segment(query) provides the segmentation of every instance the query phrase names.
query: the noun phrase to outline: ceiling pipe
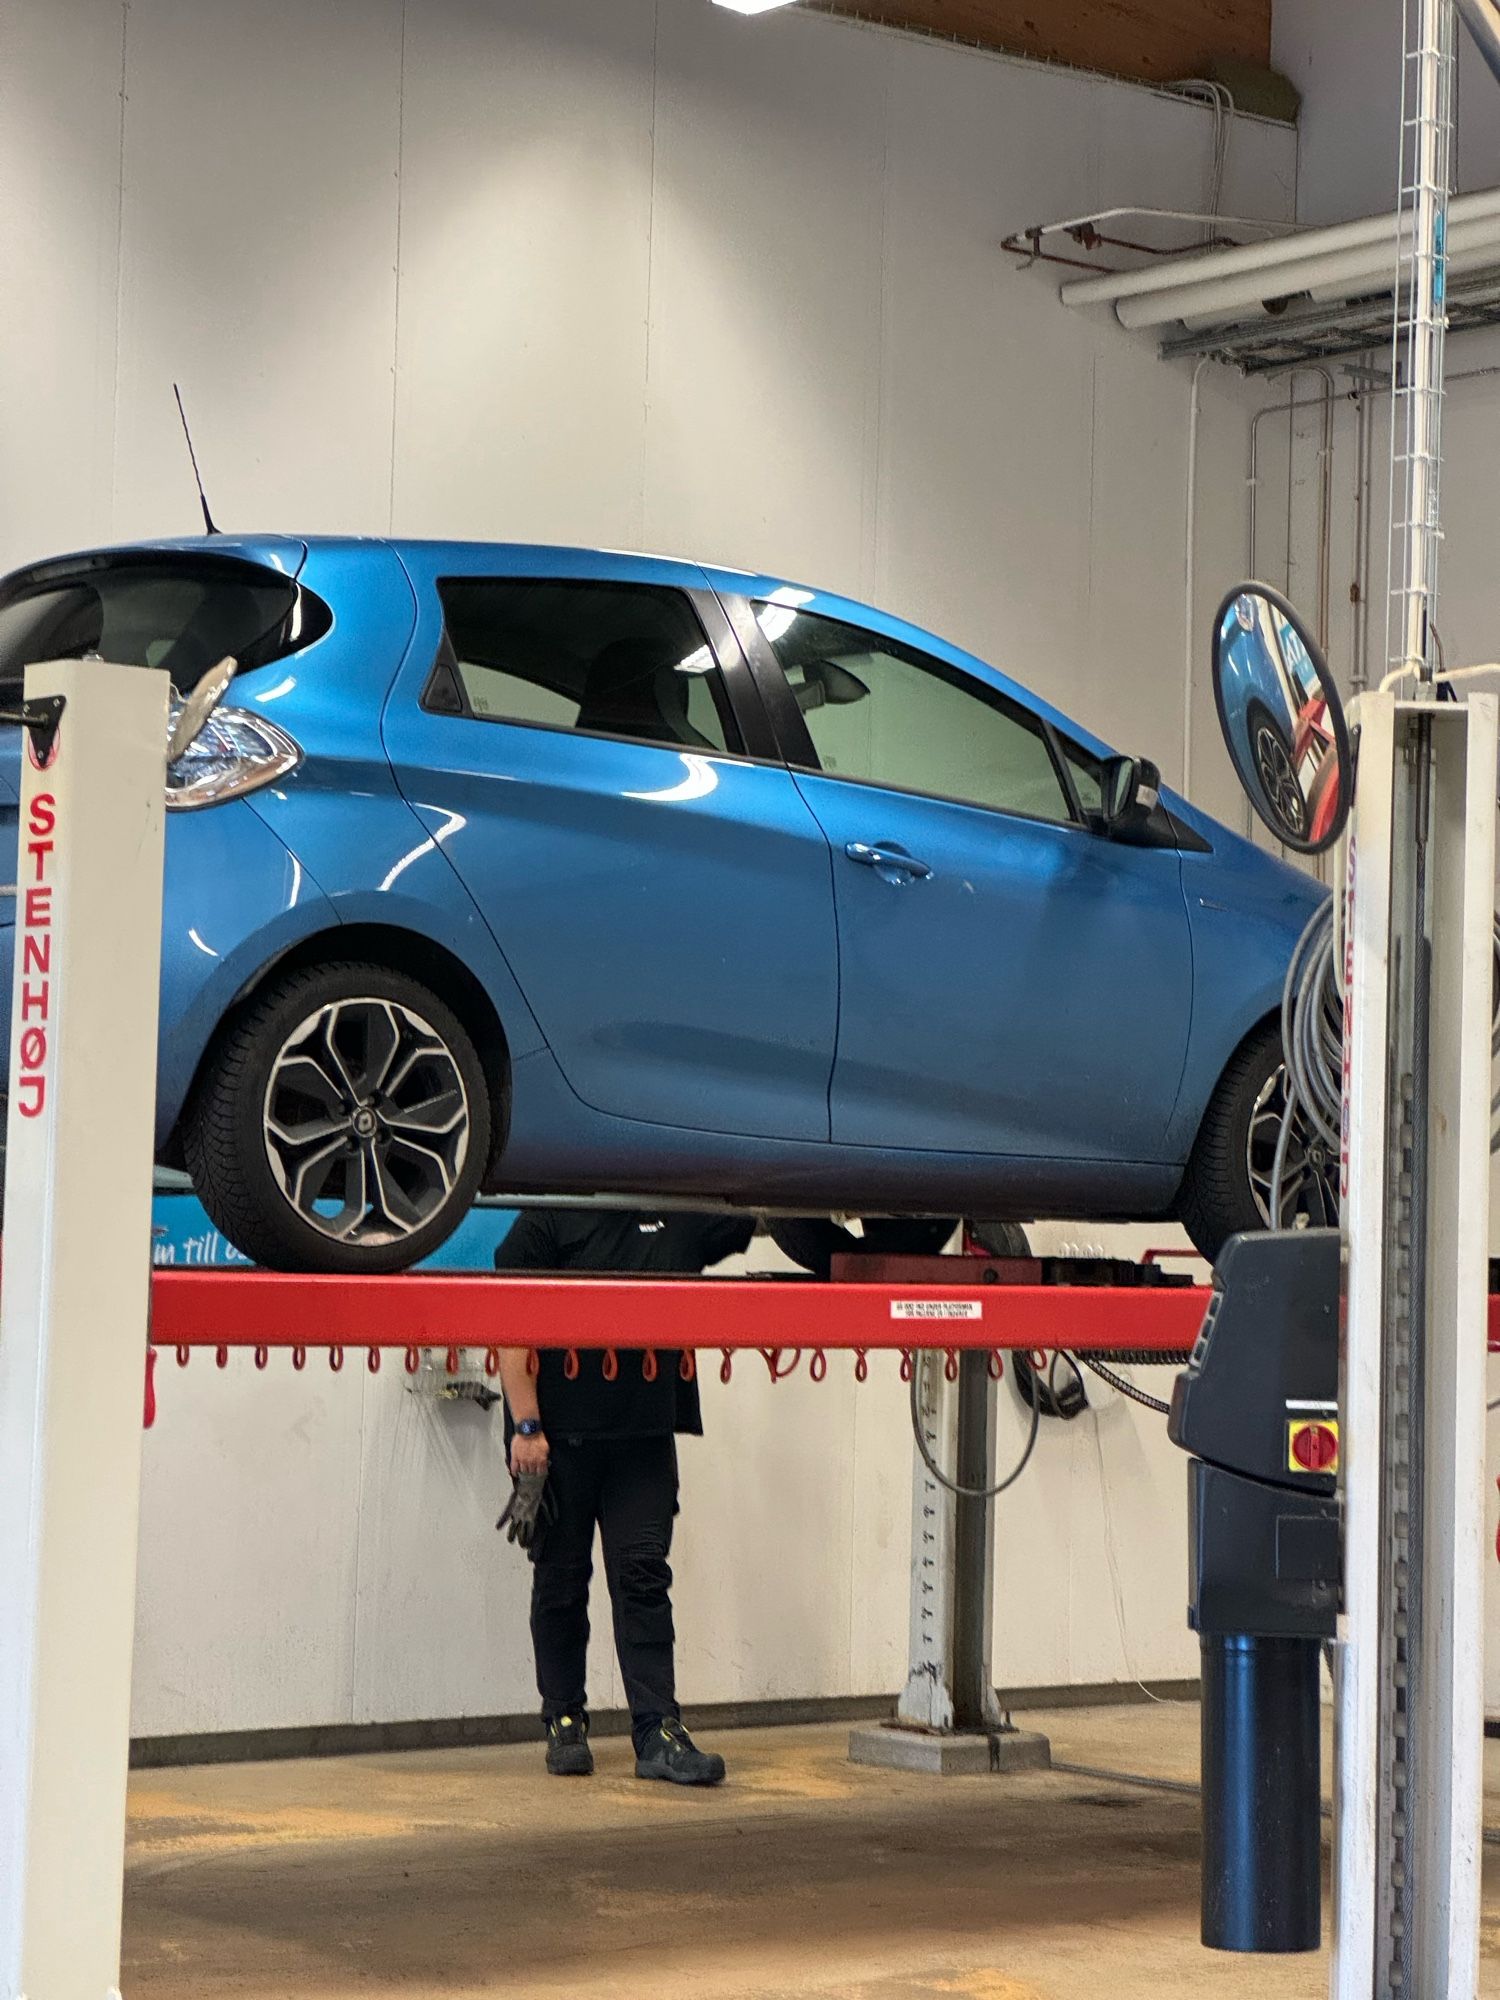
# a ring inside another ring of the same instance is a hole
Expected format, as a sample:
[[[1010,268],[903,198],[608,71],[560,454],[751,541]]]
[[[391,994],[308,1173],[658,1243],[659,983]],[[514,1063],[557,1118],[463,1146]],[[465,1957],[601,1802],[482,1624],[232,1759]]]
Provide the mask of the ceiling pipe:
[[[1255,271],[1209,283],[1183,280],[1174,288],[1119,302],[1115,309],[1120,325],[1132,330],[1150,328],[1183,319],[1212,322],[1217,317],[1246,311],[1261,305],[1315,292],[1326,300],[1354,296],[1395,279],[1395,234],[1388,242],[1305,258],[1272,270]],[[1493,248],[1500,252],[1500,219],[1500,215],[1449,229],[1448,252],[1454,258]]]
[[[1260,243],[1217,252],[1161,260],[1141,269],[1072,280],[1060,286],[1060,299],[1071,306],[1114,303],[1196,283],[1206,284],[1359,248],[1383,247],[1390,258],[1394,258],[1398,221],[1394,212],[1318,229],[1302,231]],[[1498,187],[1459,197],[1449,204],[1449,228],[1500,216],[1500,191]],[[1494,13],[1493,0],[1481,0]],[[1263,295],[1275,295],[1273,287],[1266,287]]]
[[[1496,80],[1500,82],[1500,10],[1492,0],[1456,0],[1457,10],[1468,29],[1479,51]]]

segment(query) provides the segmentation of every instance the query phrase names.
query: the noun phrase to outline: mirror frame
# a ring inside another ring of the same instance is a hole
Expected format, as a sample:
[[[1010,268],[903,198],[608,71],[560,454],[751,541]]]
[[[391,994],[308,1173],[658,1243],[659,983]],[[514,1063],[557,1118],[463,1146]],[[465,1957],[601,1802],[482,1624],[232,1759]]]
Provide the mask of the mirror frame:
[[[1222,738],[1241,787],[1257,816],[1283,846],[1300,855],[1315,856],[1330,850],[1341,837],[1352,806],[1355,774],[1352,744],[1339,689],[1328,668],[1325,655],[1292,602],[1275,587],[1258,580],[1240,581],[1224,595],[1213,618],[1211,669],[1216,710]],[[1289,836],[1283,827],[1273,823],[1239,773],[1232,749],[1219,668],[1222,628],[1238,597],[1256,594],[1266,599],[1295,627],[1322,686],[1340,772],[1340,802],[1335,818],[1324,837],[1314,842]]]

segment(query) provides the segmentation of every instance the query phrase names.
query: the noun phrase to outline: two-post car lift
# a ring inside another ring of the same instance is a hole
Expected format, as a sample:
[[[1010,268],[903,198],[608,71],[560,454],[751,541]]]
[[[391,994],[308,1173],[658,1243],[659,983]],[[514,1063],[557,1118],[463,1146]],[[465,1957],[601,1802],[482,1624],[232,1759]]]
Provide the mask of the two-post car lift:
[[[722,1371],[742,1349],[764,1354],[775,1373],[801,1349],[816,1380],[833,1351],[850,1351],[858,1375],[880,1351],[899,1353],[906,1371],[935,1351],[955,1377],[965,1353],[1056,1349],[1166,1358],[1192,1348],[1210,1295],[1199,1287],[1079,1288],[1014,1282],[1031,1274],[1014,1266],[952,1259],[941,1273],[884,1272],[868,1282],[563,1279],[417,1275],[359,1280],[149,1268],[158,956],[142,944],[161,931],[166,691],[162,676],[83,661],[28,669],[27,702],[61,698],[62,722],[23,759],[5,1255],[0,1303],[0,1989],[0,2000],[111,2000],[118,1990],[144,1367],[147,1350],[250,1349],[261,1366],[288,1349],[295,1366],[320,1349],[336,1369],[354,1355],[372,1369],[394,1348],[411,1368],[424,1349],[482,1353],[492,1368],[502,1347],[716,1351]]]

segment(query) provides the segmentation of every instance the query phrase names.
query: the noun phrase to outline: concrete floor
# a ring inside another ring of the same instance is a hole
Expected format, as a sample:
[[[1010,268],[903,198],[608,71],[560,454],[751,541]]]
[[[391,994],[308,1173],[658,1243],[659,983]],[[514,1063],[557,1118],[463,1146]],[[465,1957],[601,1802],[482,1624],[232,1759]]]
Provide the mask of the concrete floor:
[[[602,1742],[592,1782],[548,1780],[536,1746],[142,1772],[132,1782],[123,1989],[129,2000],[355,2000],[355,1996],[567,1996],[567,2000],[782,2000],[808,1994],[828,2000],[1057,2000],[1189,1995],[1298,2000],[1327,1992],[1325,1959],[1236,1961],[1203,1953],[1197,1942],[1197,1800],[1062,1772],[1013,1778],[930,1779],[850,1766],[845,1727],[738,1732],[721,1738],[731,1781],[719,1792],[697,1795],[634,1780],[627,1742]],[[1027,1716],[1050,1735],[1059,1761],[1189,1783],[1196,1775],[1196,1708],[1165,1705]],[[1500,1996],[1500,1875],[1488,1882],[1484,1995]]]

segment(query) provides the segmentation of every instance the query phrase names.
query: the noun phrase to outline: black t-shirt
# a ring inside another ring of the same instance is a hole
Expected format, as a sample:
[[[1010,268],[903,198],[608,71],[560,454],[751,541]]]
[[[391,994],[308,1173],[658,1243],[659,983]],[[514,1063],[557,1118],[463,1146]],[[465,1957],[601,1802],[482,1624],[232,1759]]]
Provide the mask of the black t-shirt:
[[[755,1228],[751,1219],[722,1214],[628,1212],[539,1208],[523,1211],[494,1256],[497,1272],[695,1275],[749,1246]],[[578,1377],[568,1380],[562,1351],[541,1351],[536,1391],[542,1424],[549,1436],[624,1437],[703,1433],[697,1380],[683,1380],[678,1350],[658,1349],[656,1379],[646,1379],[642,1351],[620,1349],[616,1379],[605,1379],[602,1352],[580,1349]]]

